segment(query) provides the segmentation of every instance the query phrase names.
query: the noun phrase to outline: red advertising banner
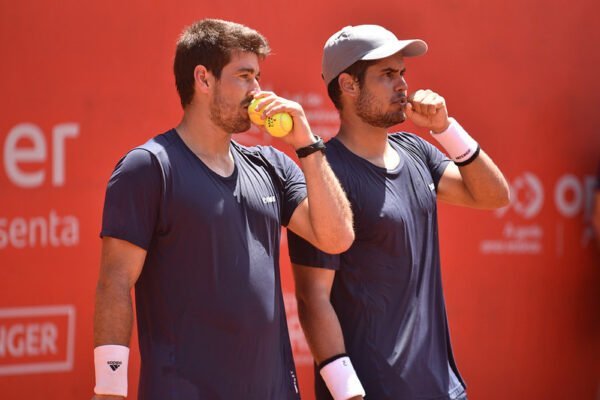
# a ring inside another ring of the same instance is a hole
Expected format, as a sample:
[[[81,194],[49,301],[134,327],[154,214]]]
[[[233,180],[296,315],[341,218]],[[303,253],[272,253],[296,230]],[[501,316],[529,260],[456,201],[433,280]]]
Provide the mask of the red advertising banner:
[[[428,55],[407,61],[409,91],[428,87],[444,95],[451,115],[457,118],[501,168],[511,185],[511,205],[492,212],[440,205],[440,234],[444,288],[454,351],[472,399],[599,399],[600,391],[600,253],[591,223],[597,168],[600,163],[598,49],[600,30],[596,19],[600,6],[591,0],[577,2],[526,0],[514,4],[501,1],[345,2],[223,2],[64,1],[59,3],[28,1],[0,3],[0,94],[0,398],[8,400],[42,398],[72,399],[91,398],[94,382],[93,357],[93,307],[100,252],[99,232],[106,183],[118,159],[130,149],[176,125],[182,116],[171,70],[176,40],[183,27],[206,16],[227,19],[251,26],[267,36],[274,53],[261,64],[261,87],[302,103],[314,132],[326,139],[335,135],[339,120],[320,77],[321,51],[325,40],[342,26],[369,23],[382,24],[402,38],[422,38],[430,45]],[[285,240],[282,244],[281,267],[288,322],[303,399],[312,399],[312,359],[298,320],[291,269]],[[235,137],[240,143],[273,145],[292,155],[283,143],[254,129]],[[130,398],[136,398],[139,357],[134,336],[130,368]],[[398,127],[428,138],[428,134],[407,123]]]

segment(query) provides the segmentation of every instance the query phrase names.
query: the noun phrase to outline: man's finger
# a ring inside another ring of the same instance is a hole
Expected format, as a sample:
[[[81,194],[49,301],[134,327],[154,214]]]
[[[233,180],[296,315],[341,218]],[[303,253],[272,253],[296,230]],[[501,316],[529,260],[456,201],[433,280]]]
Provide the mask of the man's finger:
[[[422,90],[417,90],[412,96],[413,101],[418,103],[422,103],[425,98],[427,94],[426,91]]]
[[[409,101],[406,105],[405,110],[405,112],[408,118],[410,118],[413,114],[413,106]]]
[[[428,107],[428,114],[431,115],[435,115],[437,113],[437,109],[436,104],[429,104]]]

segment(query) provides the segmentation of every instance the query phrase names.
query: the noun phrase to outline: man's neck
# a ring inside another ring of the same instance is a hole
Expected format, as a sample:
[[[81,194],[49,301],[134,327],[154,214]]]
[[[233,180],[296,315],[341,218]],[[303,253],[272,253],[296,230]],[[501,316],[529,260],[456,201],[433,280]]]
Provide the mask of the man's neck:
[[[214,124],[210,118],[208,109],[185,110],[181,122],[176,127],[177,131],[188,147],[199,156],[216,157],[223,157],[229,155],[229,147],[231,139],[231,133],[227,133],[220,127]]]
[[[354,114],[348,116],[342,115],[340,129],[336,137],[342,144],[352,152],[362,158],[378,166],[390,169],[394,168],[398,164],[399,160],[398,154],[391,146],[388,141],[388,135],[387,128],[375,127],[365,122]]]
[[[229,176],[233,171],[234,165],[232,156],[230,152],[231,133],[227,133],[223,129],[212,122],[208,114],[208,109],[203,110],[186,110],[181,121],[176,127],[177,132],[184,142],[190,149],[199,158],[211,169],[218,174],[224,176]]]

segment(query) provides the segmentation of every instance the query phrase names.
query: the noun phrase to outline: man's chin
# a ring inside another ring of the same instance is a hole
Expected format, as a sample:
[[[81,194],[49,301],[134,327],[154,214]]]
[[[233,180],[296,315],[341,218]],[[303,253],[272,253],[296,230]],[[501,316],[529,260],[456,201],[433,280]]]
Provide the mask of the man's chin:
[[[389,122],[391,124],[387,127],[389,127],[403,123],[406,119],[406,115],[403,110],[401,112],[393,116]]]
[[[394,118],[390,118],[382,120],[377,126],[385,128],[389,128],[402,123],[406,120],[406,118],[404,114],[402,116],[398,116]]]
[[[405,122],[406,118],[406,117],[404,114],[401,119],[400,117],[399,119],[396,123],[396,124],[400,124],[404,122]]]
[[[246,121],[237,125],[236,126],[231,133],[234,134],[238,134],[243,133],[247,131],[251,128],[251,123],[250,121]]]

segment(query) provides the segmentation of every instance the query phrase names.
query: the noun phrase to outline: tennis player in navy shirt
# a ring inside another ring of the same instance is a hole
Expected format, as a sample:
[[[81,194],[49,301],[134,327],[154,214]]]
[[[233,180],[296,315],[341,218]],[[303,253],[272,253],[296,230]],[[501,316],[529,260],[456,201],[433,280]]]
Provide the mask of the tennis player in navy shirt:
[[[176,84],[183,108],[181,124],[127,153],[116,165],[107,187],[102,224],[102,252],[100,274],[97,287],[94,331],[95,343],[95,399],[117,399],[127,396],[127,367],[133,316],[131,290],[135,286],[141,368],[138,399],[209,400],[282,400],[299,398],[296,377],[283,304],[278,264],[281,226],[286,226],[323,251],[338,253],[350,247],[353,237],[350,207],[339,184],[324,157],[322,141],[312,134],[301,105],[259,90],[260,61],[270,52],[266,39],[256,31],[234,22],[206,19],[187,27],[178,41],[174,64]],[[254,98],[260,99],[263,118],[285,111],[293,118],[293,130],[281,140],[297,150],[302,170],[289,157],[271,147],[245,147],[232,140],[232,135],[250,128],[247,108]]]
[[[333,35],[324,46],[322,72],[329,95],[339,112],[341,123],[338,135],[327,143],[327,158],[348,196],[354,215],[356,239],[350,249],[339,255],[326,254],[293,233],[289,233],[289,246],[295,274],[299,316],[317,365],[315,383],[316,399],[358,399],[379,400],[425,400],[466,399],[466,386],[457,368],[451,348],[441,280],[436,203],[438,199],[459,205],[481,208],[494,208],[506,205],[509,199],[508,186],[500,171],[474,140],[448,113],[444,98],[430,90],[419,90],[409,95],[405,78],[407,57],[423,55],[428,47],[422,40],[398,40],[393,33],[378,25],[347,26]],[[449,155],[450,159],[428,142],[413,134],[402,132],[388,134],[388,128],[404,121],[408,117],[415,125],[428,129]]]

